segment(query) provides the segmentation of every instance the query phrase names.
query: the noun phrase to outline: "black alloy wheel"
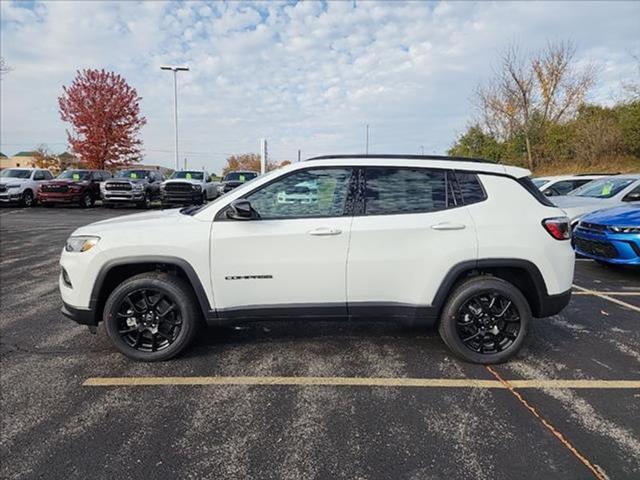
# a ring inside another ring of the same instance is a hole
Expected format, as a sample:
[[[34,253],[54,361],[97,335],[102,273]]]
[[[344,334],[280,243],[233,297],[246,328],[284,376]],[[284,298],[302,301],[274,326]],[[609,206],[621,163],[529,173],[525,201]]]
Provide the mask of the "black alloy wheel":
[[[139,361],[161,361],[174,357],[184,350],[193,339],[202,321],[202,315],[190,285],[183,278],[164,272],[145,272],[126,279],[112,291],[104,305],[103,318],[106,331],[116,348],[131,359]]]
[[[474,295],[461,305],[458,311],[456,326],[457,334],[464,345],[474,352],[482,354],[498,353],[509,348],[517,339],[520,328],[520,315],[512,300],[494,290]]]
[[[116,314],[118,318],[118,333],[126,344],[133,349],[143,352],[152,352],[161,351],[167,348],[177,340],[182,326],[182,317],[179,308],[169,295],[155,289],[147,288],[134,291],[126,295],[120,304]]]
[[[438,329],[443,340],[454,354],[466,361],[479,364],[492,364],[504,362],[518,353],[523,344],[532,314],[528,301],[517,287],[505,280],[488,275],[477,275],[462,281],[449,296],[443,308]]]

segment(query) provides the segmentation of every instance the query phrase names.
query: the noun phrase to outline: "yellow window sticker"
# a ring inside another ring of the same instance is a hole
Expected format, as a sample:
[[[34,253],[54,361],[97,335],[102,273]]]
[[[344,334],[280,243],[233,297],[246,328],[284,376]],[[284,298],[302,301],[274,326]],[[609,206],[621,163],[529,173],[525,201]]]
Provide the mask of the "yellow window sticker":
[[[601,194],[604,196],[609,195],[610,195],[613,187],[613,184],[609,183],[603,186]]]
[[[130,178],[135,179],[137,178],[137,173],[133,172],[132,171],[131,176]]]
[[[81,174],[76,173],[72,174],[73,181],[74,180],[78,180],[80,179],[80,175]]]
[[[245,176],[243,175],[239,175],[239,181],[244,182],[245,180]]]
[[[191,180],[192,178],[192,177],[191,173],[186,173],[186,178],[187,180]]]

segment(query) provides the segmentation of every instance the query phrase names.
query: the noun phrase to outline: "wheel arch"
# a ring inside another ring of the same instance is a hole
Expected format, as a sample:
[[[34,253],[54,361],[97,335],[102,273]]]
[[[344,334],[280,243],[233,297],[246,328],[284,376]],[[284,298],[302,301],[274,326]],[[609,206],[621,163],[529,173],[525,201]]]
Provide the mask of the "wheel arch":
[[[437,292],[432,303],[439,319],[446,302],[453,290],[462,282],[468,278],[481,275],[488,275],[500,278],[512,284],[521,291],[529,304],[534,317],[542,317],[557,313],[545,305],[551,297],[548,293],[544,278],[536,265],[529,261],[521,259],[503,258],[494,258],[463,262],[454,266],[446,275]]]
[[[141,273],[158,271],[172,273],[184,279],[190,286],[205,319],[213,313],[212,309],[202,284],[196,272],[189,262],[179,257],[163,256],[136,256],[116,259],[106,262],[101,268],[94,283],[90,300],[90,310],[94,313],[96,325],[102,318],[102,313],[106,300],[113,290],[126,279]]]

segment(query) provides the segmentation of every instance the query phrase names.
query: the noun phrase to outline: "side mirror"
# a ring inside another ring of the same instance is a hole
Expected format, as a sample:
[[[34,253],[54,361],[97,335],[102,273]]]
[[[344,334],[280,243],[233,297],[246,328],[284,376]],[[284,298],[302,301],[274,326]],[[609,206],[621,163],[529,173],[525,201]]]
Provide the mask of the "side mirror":
[[[627,202],[633,202],[640,201],[640,192],[632,192],[628,194],[622,199],[622,201]]]
[[[543,194],[548,197],[554,196],[554,193],[552,189],[548,189],[544,191]]]
[[[226,214],[228,219],[237,220],[247,220],[258,219],[259,217],[258,213],[253,209],[249,201],[245,199],[237,199],[230,204]]]

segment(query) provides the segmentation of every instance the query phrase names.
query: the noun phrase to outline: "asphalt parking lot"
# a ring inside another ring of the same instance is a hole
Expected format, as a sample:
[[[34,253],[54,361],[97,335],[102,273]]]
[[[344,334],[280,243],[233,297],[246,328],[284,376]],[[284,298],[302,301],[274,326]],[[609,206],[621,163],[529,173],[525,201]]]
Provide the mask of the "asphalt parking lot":
[[[0,209],[0,380],[1,394],[0,477],[10,479],[35,478],[162,478],[385,479],[640,478],[640,273],[610,269],[586,260],[578,260],[573,301],[561,315],[535,321],[520,356],[510,363],[489,368],[462,363],[451,356],[436,333],[381,323],[349,322],[269,323],[211,329],[203,332],[188,353],[173,361],[153,364],[134,363],[114,351],[101,328],[96,336],[61,315],[57,285],[59,253],[66,237],[79,225],[135,211],[67,208]]]

